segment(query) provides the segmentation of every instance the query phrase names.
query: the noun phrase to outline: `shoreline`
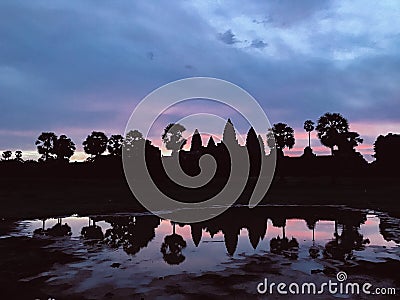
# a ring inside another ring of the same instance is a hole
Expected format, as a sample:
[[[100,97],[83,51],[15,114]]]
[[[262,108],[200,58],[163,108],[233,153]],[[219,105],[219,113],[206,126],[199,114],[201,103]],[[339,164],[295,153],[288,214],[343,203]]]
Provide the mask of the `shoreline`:
[[[125,180],[111,179],[97,179],[33,178],[4,178],[0,182],[0,219],[14,220],[78,214],[79,215],[142,212],[147,211],[133,196]],[[400,206],[398,200],[400,189],[397,178],[337,178],[333,184],[331,177],[320,178],[286,177],[275,181],[260,204],[283,205],[345,205],[349,207],[379,210],[395,216],[400,216]],[[238,200],[238,204],[246,204],[246,201]],[[190,191],[186,191],[189,199]]]

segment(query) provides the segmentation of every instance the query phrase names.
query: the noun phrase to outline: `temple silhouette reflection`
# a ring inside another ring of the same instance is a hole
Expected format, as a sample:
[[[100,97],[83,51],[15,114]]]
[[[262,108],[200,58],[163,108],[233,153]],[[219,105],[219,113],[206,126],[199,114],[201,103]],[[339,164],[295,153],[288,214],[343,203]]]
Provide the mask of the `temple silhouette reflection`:
[[[309,237],[308,251],[311,258],[316,258],[344,260],[351,259],[354,250],[358,251],[364,249],[370,241],[359,232],[360,226],[366,222],[368,214],[364,211],[347,209],[339,207],[301,206],[269,206],[267,207],[257,207],[252,209],[245,207],[232,207],[220,215],[212,219],[202,222],[190,224],[180,224],[170,223],[170,232],[163,233],[163,239],[160,248],[160,254],[168,265],[176,265],[185,261],[185,250],[188,239],[192,240],[194,247],[200,247],[203,239],[207,237],[213,239],[215,235],[222,237],[227,256],[232,256],[236,253],[242,230],[246,230],[248,242],[253,249],[259,248],[269,253],[292,259],[298,259],[298,250],[301,246],[296,235],[301,234],[303,237],[303,232],[287,232],[287,224],[292,220],[301,220],[305,221],[304,234]],[[143,214],[135,216],[129,215],[98,216],[88,217],[88,223],[80,229],[80,235],[82,239],[102,244],[107,247],[114,248],[121,248],[129,255],[135,255],[148,246],[151,241],[156,237],[156,231],[163,220],[156,216]],[[53,236],[71,236],[71,227],[66,223],[62,225],[62,219],[58,218],[56,224],[46,229],[46,219],[41,220],[42,226],[34,231],[34,235]],[[315,239],[315,232],[319,230],[316,224],[320,221],[332,221],[331,238],[322,243],[316,244]],[[380,230],[385,239],[390,239],[390,233],[387,229],[391,225],[381,221]],[[269,221],[275,229],[269,240],[261,244],[267,235]],[[188,227],[190,234],[182,236],[177,232],[176,228]],[[104,230],[98,225],[99,221],[109,225],[109,229]]]

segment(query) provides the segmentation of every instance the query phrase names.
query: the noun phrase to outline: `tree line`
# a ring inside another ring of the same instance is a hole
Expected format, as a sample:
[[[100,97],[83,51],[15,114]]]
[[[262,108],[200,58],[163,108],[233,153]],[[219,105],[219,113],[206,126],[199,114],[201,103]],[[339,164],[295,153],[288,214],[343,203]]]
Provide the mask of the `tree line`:
[[[349,121],[339,113],[331,113],[327,112],[318,119],[316,124],[311,120],[305,120],[304,129],[308,134],[308,145],[305,150],[305,154],[312,154],[311,143],[311,132],[316,130],[318,138],[322,144],[331,150],[331,155],[350,155],[357,154],[354,148],[364,141],[357,132],[349,131]],[[82,143],[84,152],[89,155],[88,161],[93,161],[107,151],[110,156],[118,157],[122,156],[122,150],[124,146],[128,153],[134,154],[145,144],[151,145],[151,141],[144,139],[142,134],[137,130],[132,130],[124,137],[118,134],[114,134],[109,137],[104,133],[99,131],[93,131]],[[40,155],[39,162],[54,160],[68,162],[76,150],[76,144],[66,135],[57,136],[54,132],[42,132],[37,139],[35,144]],[[266,135],[267,144],[271,151],[277,151],[278,156],[282,156],[285,148],[292,149],[295,144],[294,129],[288,125],[280,122],[272,125]],[[400,145],[400,135],[391,133],[385,136],[380,135],[374,143],[375,159],[382,161],[388,161],[396,158],[395,153]],[[165,128],[161,137],[166,149],[171,150],[174,157],[186,144],[187,140],[183,137],[183,133],[186,129],[183,125],[176,123],[170,123]],[[222,142],[226,144],[238,144],[234,127],[229,118],[224,130]],[[256,139],[265,153],[264,145],[262,136],[256,134],[252,127],[247,134],[246,145],[251,138]],[[201,145],[201,137],[197,129],[192,137],[191,150],[198,150]],[[11,160],[12,151],[8,150],[2,153],[3,160]],[[22,162],[22,151],[18,150],[15,154],[14,160]],[[214,139],[210,137],[207,146],[215,145]]]

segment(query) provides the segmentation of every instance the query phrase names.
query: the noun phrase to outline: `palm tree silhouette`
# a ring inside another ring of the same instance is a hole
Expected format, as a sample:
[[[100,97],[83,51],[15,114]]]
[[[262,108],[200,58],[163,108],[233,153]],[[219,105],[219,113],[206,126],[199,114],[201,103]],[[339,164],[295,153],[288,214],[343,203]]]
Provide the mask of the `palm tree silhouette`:
[[[347,120],[341,114],[337,113],[330,113],[326,113],[318,119],[318,123],[316,127],[318,137],[323,145],[331,149],[331,153],[333,156],[333,148],[338,145],[338,137],[340,134],[347,133],[349,129],[349,125]]]
[[[40,228],[35,229],[33,233],[35,234],[33,235],[42,235],[46,234],[45,226],[46,218],[42,218],[41,221],[42,219],[42,227]]]
[[[268,146],[272,149],[277,149],[279,154],[283,156],[283,149],[286,147],[290,149],[294,146],[295,142],[294,133],[294,131],[291,127],[284,123],[276,123],[275,125],[274,123],[272,128],[268,129],[267,138],[267,142]]]
[[[45,228],[45,224],[46,218],[42,219],[42,227],[35,230],[34,229],[34,234],[46,235],[53,236],[60,236],[58,237],[65,236],[70,236],[72,233],[71,228],[66,222],[63,226],[62,222],[62,218],[57,218],[57,222],[53,227],[46,229]]]
[[[319,255],[319,249],[315,244],[315,223],[313,223],[311,227],[312,231],[312,245],[309,249],[309,253],[310,257],[315,258],[317,258]]]
[[[181,263],[185,260],[185,256],[182,253],[182,249],[186,248],[186,243],[182,236],[175,233],[175,223],[172,224],[173,228],[173,234],[165,237],[160,250],[163,255],[163,257],[164,261],[171,265],[177,265]]]
[[[53,157],[54,151],[54,145],[57,141],[57,137],[55,133],[51,132],[42,132],[38,138],[37,139],[35,143],[37,146],[38,153],[42,155],[40,160],[47,161]]]
[[[10,159],[12,155],[12,151],[8,150],[7,150],[3,152],[2,155],[2,156],[4,160],[8,160]]]
[[[23,161],[22,156],[22,152],[21,150],[17,150],[15,153],[16,160],[21,162]]]
[[[315,129],[314,124],[315,123],[311,120],[306,120],[304,123],[304,128],[305,130],[308,134],[308,147],[311,148],[311,139],[310,135],[313,130]]]

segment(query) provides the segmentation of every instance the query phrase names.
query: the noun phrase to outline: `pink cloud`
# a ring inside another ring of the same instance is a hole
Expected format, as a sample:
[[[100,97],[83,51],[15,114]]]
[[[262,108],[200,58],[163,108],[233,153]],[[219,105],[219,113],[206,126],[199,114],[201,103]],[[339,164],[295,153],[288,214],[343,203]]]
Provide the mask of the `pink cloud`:
[[[376,138],[380,135],[385,135],[391,132],[394,133],[400,133],[400,122],[386,122],[382,121],[384,122],[357,122],[351,123],[350,128],[353,131],[359,132],[361,136],[370,136]]]

